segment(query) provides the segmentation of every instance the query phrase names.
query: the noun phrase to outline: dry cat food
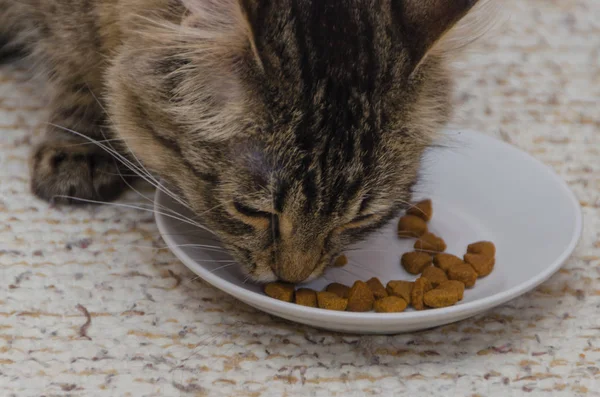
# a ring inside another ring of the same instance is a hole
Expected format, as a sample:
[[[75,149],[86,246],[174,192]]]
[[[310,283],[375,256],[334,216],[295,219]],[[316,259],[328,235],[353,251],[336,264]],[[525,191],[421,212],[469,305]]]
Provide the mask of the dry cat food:
[[[433,258],[433,264],[445,272],[447,272],[450,267],[454,266],[463,262],[460,258],[454,255],[446,253],[437,253]]]
[[[364,282],[359,280],[354,283],[348,295],[348,301],[347,310],[355,312],[364,312],[371,311],[375,300],[374,295],[368,285]]]
[[[384,298],[388,296],[388,293],[386,289],[378,278],[374,277],[373,277],[366,282],[367,285],[371,290],[375,299],[380,299]]]
[[[421,276],[427,278],[431,283],[434,289],[436,288],[444,282],[448,280],[446,273],[442,269],[432,266],[428,266],[430,267],[425,268]]]
[[[471,266],[465,263],[461,263],[452,267],[448,270],[448,275],[449,279],[462,282],[465,286],[469,288],[474,286],[477,278],[477,274]]]
[[[467,264],[471,265],[478,275],[480,277],[485,277],[491,273],[495,264],[495,247],[493,243],[486,241],[483,241],[471,244],[467,247],[467,252],[464,256],[464,260]]]
[[[398,237],[403,238],[420,237],[428,231],[427,227],[427,223],[421,218],[417,216],[411,215],[406,215],[401,217],[398,223],[397,231]]]
[[[347,286],[340,283],[331,283],[326,287],[326,291],[334,293],[339,296],[347,299],[350,291],[350,287]]]
[[[411,303],[413,307],[417,310],[421,310],[425,309],[424,302],[424,295],[428,292],[434,288],[431,283],[427,278],[423,277],[419,277],[414,283],[411,293]]]
[[[447,307],[463,299],[464,287],[470,288],[474,286],[478,278],[487,276],[494,270],[496,250],[494,244],[488,241],[480,241],[468,245],[467,252],[462,259],[457,256],[444,252],[447,247],[443,239],[429,231],[415,237],[417,228],[411,225],[415,222],[407,222],[406,216],[420,217],[425,223],[431,219],[433,212],[432,200],[424,200],[412,206],[398,224],[398,230],[404,231],[403,237],[408,237],[409,231],[416,240],[414,246],[415,252],[405,253],[401,259],[402,266],[408,273],[422,275],[414,284],[411,293],[412,306],[419,310],[425,307]],[[421,225],[418,231],[426,230]],[[429,266],[432,260],[434,266]]]
[[[345,311],[347,307],[348,303],[348,299],[342,298],[335,294],[335,293],[325,291],[321,292],[317,292],[318,307],[322,309],[341,311]]]
[[[335,267],[341,267],[345,266],[348,262],[347,257],[344,255],[339,255],[341,256],[337,257],[332,266]]]
[[[484,255],[488,257],[495,257],[496,250],[494,244],[488,241],[482,241],[470,244],[467,248],[467,253],[474,254],[480,254]]]
[[[464,292],[465,286],[462,282],[454,280],[448,280],[439,285],[438,289],[448,289],[453,290],[457,293],[459,301],[463,299]]]
[[[294,297],[295,287],[291,284],[276,282],[272,283],[266,284],[264,288],[264,292],[269,296],[276,299],[287,302],[292,302]]]
[[[409,252],[402,255],[401,259],[401,263],[404,268],[408,273],[416,275],[421,273],[424,269],[432,264],[432,258],[430,254],[423,252]]]
[[[417,203],[407,210],[406,213],[408,215],[413,215],[421,218],[427,222],[432,218],[433,210],[432,206],[432,202],[430,199],[426,199]]]
[[[399,297],[406,301],[409,304],[411,304],[411,295],[414,283],[414,282],[402,280],[393,280],[388,282],[386,289],[389,295]]]
[[[494,270],[496,250],[494,244],[488,241],[481,241],[469,244],[463,258],[445,252],[446,244],[443,239],[428,231],[427,221],[431,219],[433,213],[431,200],[425,200],[411,207],[398,223],[398,236],[402,238],[416,238],[415,251],[403,254],[400,260],[402,266],[409,274],[420,275],[415,281],[391,280],[384,286],[378,278],[374,277],[365,282],[358,279],[351,287],[340,283],[330,283],[324,291],[319,292],[306,288],[300,288],[296,291],[292,284],[275,282],[267,284],[264,289],[265,293],[271,297],[287,302],[294,302],[300,305],[330,310],[360,312],[394,313],[401,312],[410,306],[417,310],[452,306],[463,299],[465,289],[474,287],[478,278],[487,276]],[[349,260],[343,255],[336,259],[333,266],[344,266]]]
[[[445,241],[441,238],[430,232],[427,232],[419,237],[414,245],[415,250],[434,252],[441,252],[445,251],[446,247],[447,247]]]
[[[374,302],[374,310],[379,313],[389,313],[400,312],[404,311],[407,307],[407,303],[404,299],[394,296],[388,296]]]
[[[473,268],[479,277],[484,277],[488,275],[492,272],[495,262],[495,257],[489,257],[483,254],[468,254],[468,253],[464,255],[464,261]]]
[[[312,307],[317,307],[317,296],[316,291],[306,288],[301,288],[296,291],[295,296],[295,303],[303,306]]]
[[[459,300],[459,295],[457,291],[452,289],[441,289],[437,288],[429,291],[424,294],[423,299],[424,305],[433,308],[440,308],[455,305]]]

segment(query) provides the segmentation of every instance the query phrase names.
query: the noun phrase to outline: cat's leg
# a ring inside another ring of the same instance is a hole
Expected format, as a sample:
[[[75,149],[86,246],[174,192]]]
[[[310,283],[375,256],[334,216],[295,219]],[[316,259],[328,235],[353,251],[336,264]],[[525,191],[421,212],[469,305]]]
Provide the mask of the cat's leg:
[[[67,203],[84,202],[80,199],[99,201],[110,201],[118,197],[127,186],[126,170],[115,157],[89,140],[68,131],[74,131],[109,147],[115,146],[114,141],[110,141],[110,131],[105,127],[106,121],[102,108],[86,86],[61,92],[54,102],[49,124],[47,128],[45,141],[36,148],[31,158],[31,189],[37,196],[50,202]]]

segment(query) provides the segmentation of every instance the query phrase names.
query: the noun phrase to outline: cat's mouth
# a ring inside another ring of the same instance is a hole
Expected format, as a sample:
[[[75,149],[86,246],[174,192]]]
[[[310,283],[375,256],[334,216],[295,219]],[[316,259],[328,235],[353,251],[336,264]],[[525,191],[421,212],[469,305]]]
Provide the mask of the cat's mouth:
[[[327,267],[332,266],[333,261],[331,256],[322,257],[312,265],[306,266],[306,262],[302,262],[302,258],[298,258],[291,263],[284,261],[278,263],[274,261],[257,261],[253,260],[253,255],[247,250],[236,251],[233,256],[240,262],[241,270],[245,273],[247,280],[256,283],[265,283],[278,281],[295,284],[311,282],[323,275]],[[297,265],[302,264],[302,266]]]

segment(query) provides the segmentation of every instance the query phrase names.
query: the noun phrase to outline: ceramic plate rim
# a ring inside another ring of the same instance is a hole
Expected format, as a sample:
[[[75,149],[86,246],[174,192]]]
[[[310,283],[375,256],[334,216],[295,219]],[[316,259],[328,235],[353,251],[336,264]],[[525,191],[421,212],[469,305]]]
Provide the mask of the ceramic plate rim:
[[[546,164],[522,150],[501,140],[486,135],[471,131],[461,131],[457,133],[472,135],[493,141],[493,144],[499,144],[516,151],[527,160],[533,162],[551,176],[558,186],[565,191],[575,210],[575,229],[569,245],[557,259],[542,272],[515,286],[504,291],[479,299],[454,306],[423,311],[417,311],[397,313],[376,313],[372,312],[362,313],[335,311],[331,311],[303,306],[277,300],[253,291],[247,290],[208,271],[198,264],[182,249],[175,244],[174,237],[168,233],[164,217],[158,207],[164,194],[158,189],[155,194],[155,218],[160,234],[176,257],[181,260],[183,264],[211,285],[232,296],[247,303],[252,302],[261,307],[272,307],[274,311],[288,313],[294,312],[305,319],[309,315],[313,321],[323,320],[329,322],[335,318],[339,320],[350,320],[350,322],[366,320],[375,320],[389,324],[401,321],[411,321],[436,316],[440,317],[457,316],[481,309],[489,308],[506,302],[536,287],[551,277],[565,262],[571,255],[577,246],[583,230],[583,219],[581,206],[575,194],[564,180]]]

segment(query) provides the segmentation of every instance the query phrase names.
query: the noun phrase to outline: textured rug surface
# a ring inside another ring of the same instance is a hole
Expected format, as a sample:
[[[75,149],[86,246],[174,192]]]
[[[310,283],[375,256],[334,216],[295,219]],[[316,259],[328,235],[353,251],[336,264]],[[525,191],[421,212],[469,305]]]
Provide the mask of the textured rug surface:
[[[557,171],[574,190],[583,207],[585,227],[580,245],[563,269],[535,291],[478,317],[429,331],[391,337],[349,336],[324,332],[279,320],[249,308],[198,280],[163,247],[151,213],[123,207],[54,208],[30,195],[27,158],[33,141],[42,133],[45,113],[38,83],[28,82],[24,71],[14,66],[0,67],[0,396],[337,396],[402,395],[511,396],[515,395],[600,396],[600,2],[596,0],[526,0],[503,5],[510,18],[477,44],[459,65],[457,101],[460,108],[455,124],[501,138],[533,155]],[[131,192],[121,203],[139,204],[147,201]]]

